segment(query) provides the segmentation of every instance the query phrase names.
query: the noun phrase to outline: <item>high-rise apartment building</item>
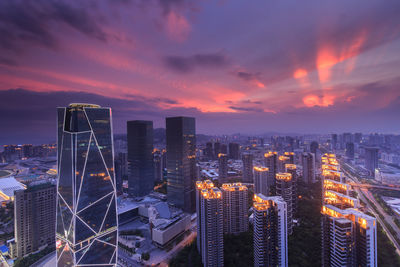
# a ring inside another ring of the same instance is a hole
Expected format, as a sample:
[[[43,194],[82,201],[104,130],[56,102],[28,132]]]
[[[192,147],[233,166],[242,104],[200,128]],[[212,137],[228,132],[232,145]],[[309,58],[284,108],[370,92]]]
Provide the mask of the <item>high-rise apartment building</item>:
[[[256,166],[253,168],[254,182],[254,193],[257,194],[261,193],[262,194],[266,196],[268,196],[270,191],[270,186],[273,186],[271,185],[269,177],[270,173],[268,168],[261,166]]]
[[[222,192],[218,188],[214,187],[209,189],[202,189],[200,196],[200,208],[201,224],[197,226],[201,228],[201,236],[197,238],[201,238],[201,254],[203,265],[205,267],[219,267],[224,265],[224,257],[223,253],[224,249],[223,236],[223,205]]]
[[[287,163],[290,164],[294,164],[295,162],[295,153],[293,152],[284,152],[284,156],[289,157],[289,159]]]
[[[349,159],[354,159],[354,153],[355,155],[354,147],[354,143],[350,142],[346,143],[346,157]]]
[[[228,156],[225,154],[220,153],[218,156],[218,160],[219,164],[218,168],[219,172],[219,182],[220,184],[225,183],[227,182],[228,174]]]
[[[118,225],[116,207],[116,194],[114,168],[114,159],[111,109],[89,104],[71,104],[65,108],[58,108],[58,167],[56,237],[57,261],[57,266],[61,267],[70,266],[83,266],[87,265],[98,266],[117,266],[117,233]]]
[[[20,258],[37,251],[45,247],[51,247],[55,248],[55,231],[56,209],[56,199],[57,193],[56,186],[49,183],[28,187],[27,189],[15,191],[14,202],[14,223],[16,250],[16,256]]]
[[[303,182],[307,184],[314,183],[316,182],[316,178],[315,173],[316,172],[315,167],[315,155],[312,153],[303,153],[301,157],[303,172],[302,171],[303,178]]]
[[[285,172],[285,165],[290,163],[290,157],[282,155],[278,157],[278,162],[277,164],[278,168],[277,172]]]
[[[253,155],[250,153],[244,153],[242,154],[243,170],[243,175],[242,182],[247,183],[252,183],[253,181]]]
[[[221,143],[219,142],[215,142],[214,145],[214,156],[215,158],[218,157],[218,156],[221,152]]]
[[[284,201],[286,202],[287,206],[287,231],[289,235],[291,235],[293,231],[293,182],[291,173],[277,173],[276,176],[276,194],[277,196],[281,196]]]
[[[223,224],[224,226],[224,233],[235,234],[248,231],[248,188],[240,183],[224,183],[221,188],[222,192],[224,220]]]
[[[202,223],[201,218],[202,220],[201,211],[201,203],[202,190],[204,189],[208,190],[214,187],[214,185],[210,180],[206,180],[204,181],[196,181],[196,203],[197,223],[197,248],[200,254],[201,254],[201,227]]]
[[[196,145],[195,122],[195,118],[187,117],[170,117],[166,119],[166,136],[167,158],[167,178],[168,180],[167,195],[168,202],[190,213],[195,211],[195,183],[196,179],[195,175],[196,163]]]
[[[278,165],[277,167],[278,161],[278,153],[276,152],[271,152],[271,151],[269,152],[264,154],[265,168],[266,166],[269,170],[269,184],[275,186],[275,180],[276,174],[278,171]]]
[[[204,153],[205,155],[208,160],[212,160],[214,157],[213,145],[212,142],[207,142],[206,145],[206,149],[205,147]]]
[[[127,124],[128,157],[129,168],[128,185],[128,192],[131,197],[140,197],[148,194],[154,189],[154,170],[153,147],[153,122],[151,121],[133,120],[135,121],[128,121]]]
[[[228,148],[226,144],[221,144],[220,149],[220,153],[225,154],[227,155],[228,153]]]
[[[297,211],[298,205],[298,184],[297,186],[298,181],[297,170],[297,166],[294,164],[286,164],[286,172],[291,174],[292,180],[292,211],[293,217],[294,217]]]
[[[240,147],[238,143],[229,143],[229,158],[231,159],[238,160],[240,155]]]
[[[318,142],[314,141],[313,140],[310,144],[310,152],[314,154],[316,157],[317,150],[319,149],[319,145]]]
[[[288,266],[288,253],[287,230],[287,204],[282,198],[277,196],[271,197],[267,197],[262,194],[255,194],[253,207],[254,209],[254,245],[254,266],[281,266],[283,267]]]
[[[154,165],[154,176],[155,182],[159,182],[163,180],[163,173],[162,160],[162,156],[161,151],[158,150],[153,153]]]
[[[375,169],[378,168],[378,155],[379,149],[375,147],[366,147],[365,150],[365,165],[366,169],[370,172],[371,176],[375,174]]]
[[[337,134],[332,134],[331,143],[333,151],[334,150],[336,150],[338,141],[338,137]]]

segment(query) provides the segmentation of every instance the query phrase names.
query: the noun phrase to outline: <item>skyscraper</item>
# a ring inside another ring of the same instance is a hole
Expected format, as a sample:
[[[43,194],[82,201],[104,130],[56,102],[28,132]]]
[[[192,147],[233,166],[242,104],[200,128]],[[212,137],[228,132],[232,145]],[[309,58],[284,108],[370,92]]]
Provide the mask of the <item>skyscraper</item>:
[[[375,147],[366,147],[365,150],[365,166],[366,168],[370,173],[372,176],[375,172],[375,169],[378,168],[378,153],[379,149]]]
[[[168,181],[167,188],[167,198],[170,203],[182,209],[187,212],[194,212],[195,208],[195,184],[196,178],[194,176],[196,153],[195,118],[187,117],[171,117],[166,119],[166,135],[167,157],[167,177]]]
[[[224,183],[221,188],[222,192],[224,220],[223,224],[224,226],[224,233],[235,234],[248,231],[248,188],[240,183]]]
[[[243,170],[243,175],[242,182],[247,183],[252,183],[253,181],[253,155],[250,153],[244,153],[242,154]]]
[[[277,172],[285,172],[285,165],[290,163],[290,157],[284,156],[282,155],[278,157],[278,162],[277,164],[278,168]]]
[[[223,203],[221,191],[218,188],[214,187],[210,189],[201,189],[200,202],[201,200],[200,208],[201,224],[197,226],[201,228],[201,236],[197,238],[201,238],[201,256],[204,267],[210,267],[212,266],[219,267],[224,265],[224,257],[223,253],[224,249],[223,236]]]
[[[287,230],[287,206],[285,201],[280,197],[275,196],[273,197],[267,197],[261,194],[255,194],[253,207],[254,209],[254,266],[281,266],[283,267],[288,266],[288,253]]]
[[[270,188],[272,185],[270,182],[269,175],[269,169],[265,167],[261,166],[256,166],[253,168],[254,182],[254,193],[257,194],[261,193],[262,194],[266,196],[270,195],[269,194]]]
[[[293,230],[292,231],[293,225],[293,184],[292,177],[291,173],[277,173],[276,176],[276,192],[277,196],[281,196],[284,201],[286,202],[287,206],[287,230],[289,235],[291,235]]]
[[[312,141],[310,145],[310,152],[314,154],[315,155],[316,155],[317,151],[319,147],[319,146],[318,142],[314,141]]]
[[[312,153],[303,153],[301,157],[302,161],[303,173],[303,182],[308,184],[317,182],[316,181],[315,176],[315,155]]]
[[[214,145],[214,157],[218,157],[219,153],[221,153],[221,143],[217,142],[215,142]]]
[[[101,266],[105,264],[116,267],[117,259],[117,231],[118,225],[116,207],[116,195],[114,169],[114,160],[111,113],[111,109],[89,104],[71,104],[65,108],[58,108],[58,168],[56,237],[57,259],[57,267],[88,265]]]
[[[297,211],[298,203],[298,189],[297,182],[298,184],[297,171],[297,166],[294,164],[286,164],[286,172],[291,174],[292,180],[292,211],[293,217],[294,217]]]
[[[269,151],[269,152],[264,154],[265,166],[266,167],[269,169],[269,185],[275,185],[276,180],[275,182],[276,173],[278,172],[278,168],[277,164],[278,160],[278,153]]]
[[[337,146],[338,138],[337,134],[332,134],[331,142],[332,146],[332,149],[335,150],[336,150]]]
[[[20,258],[37,251],[45,247],[50,247],[55,248],[55,227],[54,223],[56,219],[56,198],[57,194],[55,185],[47,183],[48,184],[41,184],[29,187],[27,189],[15,191],[14,202],[14,223],[16,250],[16,256]]]
[[[153,147],[153,122],[151,121],[133,120],[135,121],[128,121],[127,124],[128,157],[129,168],[128,185],[128,192],[131,197],[138,197],[147,195],[153,190],[154,184],[154,170]]]
[[[196,181],[196,203],[197,223],[197,248],[199,253],[201,254],[201,239],[202,241],[201,234],[201,227],[202,223],[201,218],[202,220],[201,211],[201,207],[202,199],[201,201],[202,194],[202,190],[204,189],[208,190],[214,187],[214,185],[210,180],[206,180],[204,181]]]
[[[239,158],[240,151],[240,147],[238,143],[229,143],[229,158],[231,159],[238,160]]]
[[[346,157],[349,159],[354,159],[354,143],[350,142],[349,142],[347,143],[346,144]]]
[[[160,151],[158,149],[154,154],[154,177],[156,182],[159,182],[163,180],[163,176],[162,159],[162,155]]]
[[[228,172],[228,158],[226,154],[224,154],[220,153],[218,156],[218,160],[219,164],[218,169],[219,167],[219,182],[220,184],[225,183],[227,182]]]
[[[296,163],[294,161],[295,153],[293,152],[284,152],[284,156],[289,157],[289,161],[288,164],[292,164]]]

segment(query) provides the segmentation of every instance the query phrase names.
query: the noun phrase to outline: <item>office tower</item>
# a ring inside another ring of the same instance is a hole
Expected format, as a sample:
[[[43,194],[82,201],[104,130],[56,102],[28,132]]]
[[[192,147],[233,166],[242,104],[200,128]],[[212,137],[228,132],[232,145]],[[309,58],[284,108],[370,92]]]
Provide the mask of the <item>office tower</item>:
[[[293,230],[292,231],[293,225],[293,186],[292,175],[289,173],[277,173],[276,176],[276,194],[277,196],[281,196],[284,201],[286,202],[287,206],[287,231],[289,235],[291,235]]]
[[[117,231],[118,225],[116,207],[116,195],[114,169],[113,139],[111,115],[111,109],[89,104],[71,104],[65,108],[58,108],[58,181],[56,242],[57,254],[57,266],[98,265],[108,264],[116,267],[117,259]]]
[[[310,152],[314,154],[315,155],[316,155],[318,148],[319,150],[319,146],[318,142],[314,141],[312,141],[310,145]]]
[[[223,207],[222,192],[218,188],[214,187],[213,188],[201,190],[200,200],[201,202],[200,207],[201,225],[197,225],[201,228],[201,256],[204,267],[210,267],[212,266],[219,267],[224,265],[224,260],[223,249],[224,245],[223,240]]]
[[[354,143],[350,142],[348,143],[346,143],[346,157],[349,159],[354,159]]]
[[[332,148],[334,150],[336,150],[337,146],[338,139],[337,134],[332,134],[332,140],[331,138]]]
[[[117,158],[116,158],[114,162],[115,173],[116,189],[117,195],[121,195],[123,192],[123,181],[122,170],[122,166],[121,159]]]
[[[153,122],[151,121],[133,120],[135,121],[128,121],[127,124],[128,157],[129,167],[128,188],[128,192],[131,197],[140,197],[148,194],[154,189],[154,170],[153,147]]]
[[[215,142],[214,145],[214,157],[216,157],[220,154],[218,153],[221,153],[221,144],[219,142]]]
[[[212,142],[207,142],[206,145],[205,152],[205,156],[206,156],[208,160],[212,160],[214,157],[213,146]]]
[[[290,157],[284,156],[282,155],[278,157],[277,167],[278,166],[277,172],[285,172],[285,165],[290,163]]]
[[[378,153],[379,149],[375,147],[366,147],[365,150],[365,167],[370,173],[372,176],[375,172],[375,169],[378,168]]]
[[[297,166],[294,164],[286,164],[286,172],[291,174],[292,180],[292,211],[293,217],[294,217],[297,211],[298,203],[298,187],[297,182],[298,184],[297,171]]]
[[[316,181],[315,176],[315,155],[312,153],[303,153],[301,157],[302,161],[303,173],[302,171],[303,177],[303,182],[308,184],[317,182]]]
[[[343,210],[331,205],[324,205],[322,209],[322,230],[323,234],[322,251],[322,266],[326,267],[331,266],[337,267],[344,266],[361,266],[374,267],[378,266],[377,261],[377,246],[376,219],[357,210],[350,208]]]
[[[56,186],[49,183],[29,187],[24,190],[15,191],[14,202],[14,224],[16,248],[16,256],[20,258],[47,247],[55,248],[55,231],[56,209]]]
[[[275,186],[275,182],[276,173],[278,172],[278,168],[277,164],[278,160],[278,156],[277,152],[271,152],[271,151],[269,152],[264,154],[265,166],[266,167],[269,169],[269,179],[268,184],[271,185]]]
[[[222,192],[224,220],[223,224],[224,228],[224,233],[235,234],[248,231],[248,188],[240,183],[227,184],[223,184],[221,188]]]
[[[195,118],[187,117],[171,117],[166,119],[166,135],[167,157],[167,177],[168,181],[167,192],[167,198],[170,203],[182,209],[186,212],[194,213],[195,207],[195,181],[196,179],[194,175],[195,171],[196,149]]]
[[[228,148],[226,144],[221,144],[220,149],[220,153],[224,154],[228,154]]]
[[[226,154],[219,153],[221,154],[218,155],[219,169],[219,182],[220,184],[225,183],[227,182],[228,174],[228,158]]]
[[[355,133],[354,136],[354,143],[359,144],[361,143],[362,137],[362,133]]]
[[[202,190],[204,189],[208,190],[214,187],[214,185],[210,180],[207,180],[203,181],[196,181],[196,203],[197,223],[197,248],[200,255],[201,255],[201,239],[202,241],[201,234],[201,227],[202,223],[201,218],[201,203]]]
[[[269,174],[270,176],[269,170],[268,168],[260,166],[256,166],[253,168],[254,182],[254,193],[257,194],[261,193],[262,194],[266,196],[270,195],[269,194],[271,184],[273,183],[270,183]]]
[[[239,159],[240,151],[240,147],[238,143],[229,143],[229,158],[232,159],[237,160]]]
[[[293,164],[295,163],[294,160],[295,155],[294,152],[284,152],[284,156],[288,157],[289,158],[288,163],[289,164]]]
[[[160,151],[158,150],[153,154],[154,160],[154,174],[155,182],[159,182],[163,180],[163,176],[162,159],[162,155]]]
[[[262,194],[255,194],[253,207],[254,209],[254,235],[253,239],[254,251],[254,266],[281,266],[283,267],[288,266],[288,253],[287,230],[287,204],[282,198],[277,196],[271,197],[267,197]]]
[[[344,145],[345,144],[348,143],[353,142],[353,135],[350,133],[343,133],[342,141]]]
[[[23,156],[27,158],[29,158],[33,156],[33,146],[30,144],[24,144],[23,147]]]
[[[243,176],[242,181],[245,183],[252,183],[253,181],[253,155],[250,153],[244,153],[242,154],[243,170]]]

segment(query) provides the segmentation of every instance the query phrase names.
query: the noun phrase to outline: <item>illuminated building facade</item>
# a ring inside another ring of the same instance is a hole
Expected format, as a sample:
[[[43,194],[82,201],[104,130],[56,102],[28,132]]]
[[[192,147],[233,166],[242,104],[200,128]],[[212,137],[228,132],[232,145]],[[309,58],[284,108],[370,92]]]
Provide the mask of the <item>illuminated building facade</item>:
[[[227,154],[223,154],[221,153],[219,154],[218,155],[218,160],[219,164],[218,168],[219,172],[219,183],[223,183],[227,182],[228,172],[228,158]]]
[[[294,152],[284,152],[284,156],[288,157],[289,158],[288,163],[289,164],[294,164],[295,162],[295,156]]]
[[[187,117],[171,117],[166,119],[166,136],[167,158],[167,198],[168,202],[185,211],[191,213],[195,211],[195,189],[196,147],[195,124],[195,118]]]
[[[315,183],[316,182],[316,178],[315,171],[316,173],[315,166],[315,155],[312,153],[303,153],[301,157],[303,172],[302,171],[303,178],[303,182],[307,184]]]
[[[250,153],[244,153],[242,154],[243,170],[243,175],[242,182],[247,183],[252,183],[253,181],[253,155]]]
[[[269,184],[275,186],[275,180],[276,174],[278,171],[278,165],[277,167],[278,161],[278,153],[276,152],[271,152],[271,151],[269,152],[264,154],[265,168],[266,166],[269,170]]]
[[[284,201],[286,202],[287,206],[287,230],[289,235],[291,235],[293,230],[293,184],[292,175],[289,173],[277,173],[276,176],[276,194],[277,196],[281,196]]]
[[[254,266],[288,266],[288,254],[287,231],[287,204],[282,198],[277,196],[271,197],[267,197],[262,194],[255,194],[253,206],[254,210],[254,238],[253,242],[254,248]]]
[[[248,188],[240,183],[227,183],[222,185],[221,189],[222,191],[224,220],[223,224],[224,228],[224,233],[235,234],[248,231]]]
[[[153,152],[153,121],[148,121],[137,120],[133,121],[127,121],[128,159],[129,172],[128,179],[128,192],[131,197],[140,197],[149,194],[153,189],[154,185],[155,175]]]
[[[266,196],[268,196],[269,195],[270,187],[272,183],[270,183],[269,174],[270,176],[269,170],[268,168],[260,166],[256,166],[253,168],[254,184],[254,193],[256,194],[261,193]]]
[[[223,205],[222,192],[218,188],[214,187],[209,189],[202,189],[200,196],[200,208],[201,224],[197,226],[201,228],[201,236],[197,238],[201,238],[201,254],[203,265],[205,267],[219,267],[224,265],[224,258],[223,251],[224,253],[223,232]]]
[[[203,181],[196,181],[196,202],[197,222],[197,248],[200,254],[201,254],[201,228],[201,191],[204,189],[210,189],[214,187],[214,185],[210,180],[207,180]]]
[[[277,172],[285,172],[285,165],[289,163],[290,163],[290,157],[282,155],[278,157],[278,168]]]
[[[114,168],[114,160],[111,109],[89,104],[72,104],[65,108],[58,108],[58,169],[56,234],[57,266],[117,266],[117,231],[118,225],[116,207],[116,194]]]
[[[286,172],[291,174],[292,180],[292,211],[293,217],[294,217],[297,211],[298,203],[298,187],[297,182],[298,184],[297,166],[294,164],[286,164],[285,166]]]

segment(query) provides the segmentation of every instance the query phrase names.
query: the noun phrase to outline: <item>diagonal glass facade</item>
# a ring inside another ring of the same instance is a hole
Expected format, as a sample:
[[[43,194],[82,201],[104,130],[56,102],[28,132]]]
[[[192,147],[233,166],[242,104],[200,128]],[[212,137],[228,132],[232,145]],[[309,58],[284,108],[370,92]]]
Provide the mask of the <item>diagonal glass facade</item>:
[[[58,159],[57,214],[56,231],[57,267],[72,266],[117,266],[117,224],[116,195],[114,169],[114,162],[111,117],[111,109],[88,104],[72,104],[65,108],[58,108]]]

